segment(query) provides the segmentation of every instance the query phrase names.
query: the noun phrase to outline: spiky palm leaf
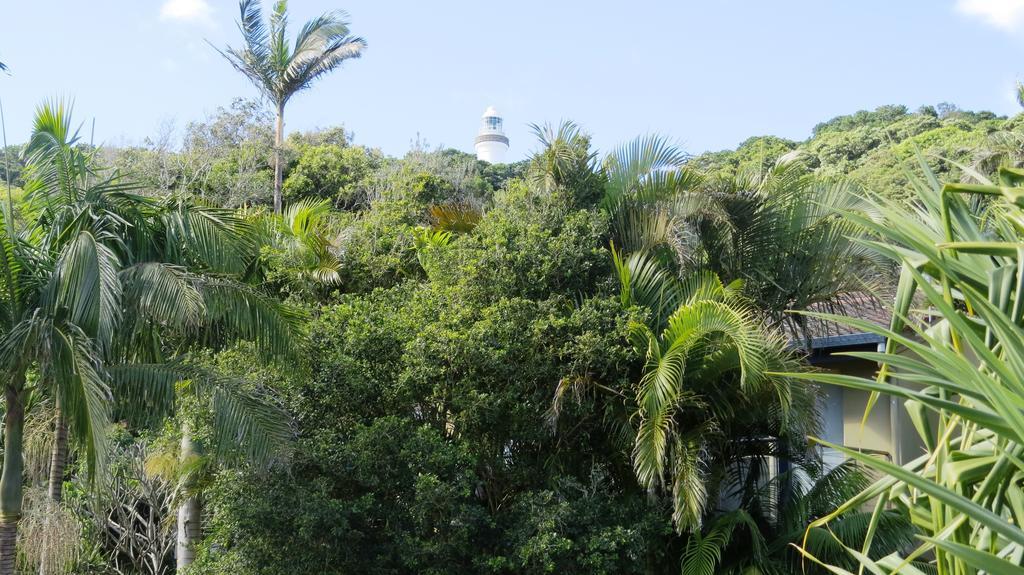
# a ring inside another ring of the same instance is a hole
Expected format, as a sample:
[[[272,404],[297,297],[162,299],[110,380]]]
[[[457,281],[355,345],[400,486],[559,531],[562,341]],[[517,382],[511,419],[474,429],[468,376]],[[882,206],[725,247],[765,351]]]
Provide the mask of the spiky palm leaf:
[[[175,358],[161,363],[149,364],[142,363],[115,365],[109,368],[115,394],[134,417],[144,416],[159,419],[173,414],[177,403],[185,395],[199,405],[205,405],[213,414],[212,426],[213,436],[210,449],[217,460],[222,461],[239,458],[257,466],[264,466],[287,457],[294,434],[289,416],[264,390],[252,389],[245,381],[223,376],[209,369],[189,362],[182,358]],[[140,404],[146,406],[148,411],[140,413],[136,410]]]
[[[684,165],[684,156],[658,137],[639,138],[608,157],[604,165],[608,178],[604,206],[611,212],[615,241],[628,252],[653,251],[662,260],[672,259],[682,275],[703,270],[714,272],[727,281],[743,279],[746,292],[757,308],[766,312],[775,324],[788,325],[792,338],[807,339],[806,326],[786,312],[822,306],[836,306],[846,294],[877,291],[887,267],[877,254],[852,240],[859,229],[835,214],[836,209],[870,214],[870,207],[860,200],[855,187],[848,182],[818,178],[810,174],[799,153],[783,156],[766,170],[745,171],[723,187],[720,182],[707,182]]]
[[[472,231],[479,223],[483,216],[481,210],[474,206],[467,204],[447,204],[445,205],[434,205],[430,207],[429,212],[434,228],[453,233],[467,233]]]
[[[595,154],[590,148],[590,138],[572,121],[563,121],[557,127],[550,124],[539,125],[531,124],[531,129],[541,145],[543,149],[532,158],[528,174],[528,178],[535,188],[550,193],[560,190],[570,190],[574,193],[585,195],[597,188],[602,177],[599,173]]]
[[[1020,398],[1024,392],[1024,348],[1020,335],[1024,319],[1024,252],[1021,240],[1024,235],[1024,188],[1017,187],[1024,172],[1006,168],[1000,170],[999,185],[941,184],[923,161],[924,180],[913,179],[918,202],[911,209],[881,197],[871,197],[881,216],[881,221],[847,215],[877,236],[871,246],[903,267],[892,324],[888,329],[845,318],[834,319],[887,337],[886,353],[855,354],[883,365],[877,380],[817,373],[812,379],[904,399],[908,414],[929,452],[902,467],[839,448],[885,476],[813,526],[829,525],[836,515],[881,496],[910,517],[927,536],[914,552],[877,561],[867,556],[870,541],[861,549],[844,549],[867,569],[903,572],[900,564],[930,552],[940,573],[1018,572],[1024,564],[1024,533],[1019,526],[1024,514],[1019,496],[1024,470],[1021,459],[1024,424]],[[992,199],[983,218],[962,195],[982,194]],[[912,312],[915,297],[922,298],[935,322]]]
[[[705,195],[694,193],[704,181],[701,175],[685,166],[686,155],[662,137],[652,135],[638,138],[614,151],[605,159],[603,168],[607,178],[601,206],[611,215],[615,240],[627,251],[646,251],[670,247],[677,239],[682,221],[699,213],[714,217],[717,208]]]
[[[285,211],[270,245],[282,250],[295,267],[299,268],[300,278],[308,278],[315,284],[322,286],[332,286],[341,283],[341,264],[335,252],[336,248],[329,240],[331,207],[330,201],[326,199],[317,200],[310,198],[291,204]]]

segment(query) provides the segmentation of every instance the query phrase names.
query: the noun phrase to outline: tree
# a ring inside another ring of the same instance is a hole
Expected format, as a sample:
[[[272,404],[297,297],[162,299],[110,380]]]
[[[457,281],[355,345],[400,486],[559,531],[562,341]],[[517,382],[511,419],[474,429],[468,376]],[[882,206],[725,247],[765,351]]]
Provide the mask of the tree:
[[[115,277],[120,264],[111,230],[103,228],[112,223],[101,206],[87,218],[68,210],[52,214],[57,218],[49,236],[38,231],[19,229],[7,203],[0,238],[4,256],[0,262],[3,329],[0,335],[0,363],[8,377],[5,387],[6,410],[3,473],[0,479],[0,574],[14,574],[18,523],[22,512],[23,437],[26,401],[31,390],[26,385],[26,373],[35,366],[39,371],[39,387],[54,398],[75,439],[83,446],[89,474],[93,474],[103,455],[106,426],[110,416],[109,388],[105,379],[102,342],[110,340],[119,317],[120,290]],[[94,179],[84,152],[71,146],[77,137],[70,131],[69,112],[61,102],[40,106],[29,146],[33,176],[28,192],[37,198],[88,189],[90,195],[120,197],[120,187],[112,180]]]
[[[360,57],[366,46],[365,40],[351,35],[346,20],[347,15],[343,12],[326,13],[307,22],[296,37],[294,47],[289,46],[287,36],[287,0],[277,0],[265,25],[262,20],[260,0],[241,0],[240,5],[241,18],[239,25],[245,44],[244,48],[228,48],[217,51],[230,62],[234,68],[246,76],[275,107],[276,117],[274,160],[274,213],[282,212],[282,187],[283,173],[282,154],[285,104],[297,93],[310,87],[314,81],[337,68],[346,60]]]
[[[136,252],[137,263],[126,271],[126,316],[115,351],[118,364],[110,368],[115,396],[129,412],[143,405],[151,416],[176,415],[184,402],[200,405],[214,416],[207,444],[196,438],[189,418],[180,418],[180,468],[188,469],[205,456],[215,462],[243,460],[261,466],[278,460],[292,438],[288,417],[263,395],[250,392],[236,379],[227,379],[193,361],[192,354],[224,348],[240,341],[252,342],[259,357],[267,361],[295,360],[293,345],[298,341],[298,312],[239,280],[257,258],[259,245],[252,227],[233,211],[196,204],[186,197],[172,196],[153,206],[145,237],[130,244],[147,247]],[[186,484],[179,490],[187,496],[178,504],[177,570],[184,571],[193,560],[196,543],[201,535],[201,501],[193,473],[182,473],[177,477]]]
[[[572,189],[549,194],[516,180],[494,195],[493,203],[446,245],[433,245],[423,270],[381,283],[365,293],[347,293],[321,307],[309,326],[310,375],[294,377],[286,371],[274,378],[302,429],[292,467],[263,474],[222,473],[209,493],[210,533],[196,567],[207,573],[313,574],[325,572],[508,573],[512,572],[613,573],[663,572],[663,566],[676,566],[669,519],[636,482],[616,433],[602,425],[600,413],[573,405],[564,409],[555,435],[544,414],[557,380],[588,378],[615,386],[635,371],[639,362],[625,339],[628,315],[606,291],[611,265],[606,246],[607,222],[595,208],[570,201]],[[403,238],[411,247],[414,225],[425,224],[430,204],[465,198],[447,167],[428,179],[416,178],[425,163],[449,159],[437,153],[410,160],[410,186],[401,169],[392,189],[357,217],[382,223],[365,236],[345,239],[343,254]],[[253,370],[247,355],[235,357],[237,374]],[[400,210],[411,214],[409,220],[381,219],[381,215]],[[280,549],[306,548],[302,554],[281,554]],[[456,156],[457,165],[477,169]]]
[[[859,196],[860,188],[844,179],[816,176],[810,173],[801,154],[795,152],[779,157],[768,169],[742,173],[734,180],[722,183],[710,195],[716,209],[709,215],[700,212],[693,215],[681,226],[687,231],[674,245],[677,257],[687,268],[708,269],[721,275],[725,281],[740,279],[745,282],[745,292],[776,326],[784,327],[792,339],[805,340],[809,337],[805,318],[789,313],[812,308],[840,309],[844,295],[863,292],[873,293],[879,290],[891,267],[883,259],[857,241],[859,231],[848,221],[838,216],[838,212],[862,213],[870,207]]]
[[[725,285],[711,273],[698,274],[679,282],[652,257],[641,252],[624,257],[614,256],[622,289],[621,300],[625,307],[639,306],[648,311],[648,322],[634,322],[630,338],[638,353],[647,359],[642,376],[625,395],[632,399],[629,416],[637,421],[633,451],[633,466],[640,484],[651,490],[665,488],[672,496],[673,518],[679,530],[698,530],[718,493],[708,477],[744,459],[776,451],[775,442],[801,443],[804,430],[815,425],[813,403],[788,378],[771,375],[797,366],[781,333],[766,326],[758,312],[741,294],[741,281]]]
[[[218,453],[239,453],[253,461],[266,461],[290,431],[283,415],[232,385],[187,363],[188,354],[197,349],[228,345],[237,340],[253,341],[266,358],[288,356],[297,316],[275,300],[237,281],[259,251],[248,225],[229,210],[209,207],[180,194],[157,200],[132,194],[136,185],[95,168],[91,154],[79,147],[70,128],[69,110],[59,103],[41,106],[27,151],[31,170],[25,198],[35,218],[24,232],[14,235],[15,224],[9,219],[4,231],[10,239],[6,296],[17,305],[20,296],[30,307],[8,307],[10,329],[0,340],[0,363],[16,375],[7,401],[12,440],[5,445],[9,497],[0,502],[10,518],[20,512],[20,426],[24,416],[24,374],[30,367],[39,371],[39,390],[54,399],[57,415],[49,484],[51,498],[60,500],[70,435],[84,450],[90,476],[103,458],[107,424],[113,410],[128,418],[141,411],[153,416],[172,412],[175,397],[183,393],[207,402],[216,415],[214,428]],[[31,284],[18,287],[18,274],[27,269],[34,274]],[[196,526],[199,518],[186,514]],[[27,260],[14,259],[22,252]]]
[[[836,211],[862,212],[869,207],[857,196],[858,188],[845,180],[812,175],[800,152],[792,152],[775,159],[766,170],[760,164],[743,170],[734,177],[709,179],[691,169],[680,152],[658,137],[640,138],[613,153],[604,163],[609,181],[603,204],[611,214],[616,243],[627,251],[651,251],[682,275],[703,271],[714,273],[726,283],[741,279],[745,294],[774,327],[784,327],[794,339],[806,339],[806,318],[788,313],[817,306],[839,307],[845,294],[876,290],[888,267],[881,258],[855,240],[857,231],[849,222],[836,215]]]
[[[613,238],[625,251],[612,250],[623,307],[643,312],[646,321],[632,323],[630,339],[638,355],[647,359],[641,377],[626,389],[604,388],[611,405],[620,405],[617,416],[632,437],[632,463],[641,486],[656,492],[665,491],[673,506],[673,520],[680,531],[698,531],[720,495],[718,481],[729,467],[757,457],[799,452],[803,435],[816,424],[813,394],[772,373],[798,365],[781,330],[766,321],[771,316],[750,296],[743,277],[729,277],[728,285],[718,278],[717,269],[680,256],[678,249],[694,217],[722,217],[724,210],[712,199],[695,191],[705,180],[685,166],[685,156],[663,139],[653,135],[636,139],[610,155],[603,164],[604,184],[602,206],[611,219]],[[562,381],[555,396],[556,412],[569,392],[578,397],[592,382]],[[558,174],[561,154],[551,154],[549,173]]]
[[[382,155],[377,150],[369,150],[361,146],[351,146],[343,147],[327,144],[312,146],[303,146],[297,160],[284,183],[283,194],[291,201],[306,199],[327,199],[338,208],[353,209],[366,203],[369,179],[380,167],[383,161]]]
[[[340,263],[336,255],[337,247],[331,243],[330,202],[326,199],[318,200],[308,198],[290,204],[281,215],[258,213],[252,217],[254,231],[260,235],[260,242],[263,247],[255,270],[262,280],[279,288],[282,294],[296,294],[314,300],[325,290],[336,286],[341,282]]]

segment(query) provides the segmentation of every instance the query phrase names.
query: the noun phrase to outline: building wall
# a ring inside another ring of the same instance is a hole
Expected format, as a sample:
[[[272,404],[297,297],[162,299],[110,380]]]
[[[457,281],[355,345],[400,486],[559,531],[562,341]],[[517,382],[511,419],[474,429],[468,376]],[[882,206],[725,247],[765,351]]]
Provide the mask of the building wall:
[[[506,144],[494,141],[484,141],[476,144],[475,148],[478,160],[485,161],[493,164],[504,163],[508,147]]]
[[[866,420],[864,415],[870,394],[864,391],[825,385],[822,396],[822,415],[823,419],[822,438],[832,443],[839,443],[847,447],[865,450],[882,456],[898,464],[905,463],[924,453],[924,445],[906,414],[902,401],[883,395],[878,398]],[[876,376],[877,367],[873,362],[852,359],[832,362],[820,367],[843,374],[869,378]],[[840,454],[826,452],[826,460],[833,464],[843,459]]]

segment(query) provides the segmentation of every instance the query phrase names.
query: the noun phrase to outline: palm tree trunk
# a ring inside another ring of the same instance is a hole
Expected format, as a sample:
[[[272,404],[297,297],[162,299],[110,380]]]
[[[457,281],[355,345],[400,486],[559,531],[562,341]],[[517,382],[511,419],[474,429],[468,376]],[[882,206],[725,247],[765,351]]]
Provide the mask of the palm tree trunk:
[[[62,499],[63,486],[68,452],[68,433],[67,422],[61,407],[61,402],[58,397],[56,412],[55,436],[51,456],[48,491],[49,497],[58,504]]]
[[[191,565],[195,558],[195,547],[201,536],[201,505],[198,496],[189,496],[178,509],[177,528],[176,567],[178,573],[183,573],[187,567]],[[181,461],[185,462],[197,455],[197,446],[192,440],[189,428],[187,424],[183,427],[181,443]]]
[[[274,153],[274,208],[275,214],[281,215],[283,207],[282,195],[283,175],[282,155],[283,137],[283,126],[284,102],[277,105]]]
[[[6,411],[4,431],[4,451],[3,470],[0,476],[0,575],[14,575],[15,571],[17,530],[22,511],[23,452],[23,443],[24,409],[21,391],[24,376],[15,376],[15,380],[5,388]]]

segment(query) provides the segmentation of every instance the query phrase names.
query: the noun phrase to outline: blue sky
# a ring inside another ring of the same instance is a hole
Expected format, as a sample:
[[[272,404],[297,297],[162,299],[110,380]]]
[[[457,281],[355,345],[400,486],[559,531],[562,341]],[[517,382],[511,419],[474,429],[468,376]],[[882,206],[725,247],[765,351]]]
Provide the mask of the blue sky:
[[[524,157],[536,148],[527,124],[573,119],[593,135],[595,144],[604,151],[639,134],[655,131],[675,139],[690,153],[732,147],[751,135],[773,134],[796,139],[806,138],[815,124],[837,115],[893,102],[913,107],[947,101],[965,108],[1016,114],[1013,86],[1024,74],[1024,0],[791,0],[649,1],[522,0],[501,2],[474,0],[291,0],[292,25],[328,9],[348,10],[353,32],[368,39],[368,51],[288,104],[287,130],[342,124],[355,132],[357,142],[402,155],[418,135],[432,146],[445,145],[470,151],[482,110],[493,103],[504,115],[514,158]],[[10,76],[0,76],[0,92],[6,115],[9,142],[25,141],[34,108],[42,99],[60,94],[74,98],[77,120],[96,121],[96,141],[111,144],[138,142],[172,120],[179,129],[239,96],[256,97],[256,91],[205,43],[238,43],[236,2],[226,0],[8,0],[0,10],[0,59],[11,67]]]

